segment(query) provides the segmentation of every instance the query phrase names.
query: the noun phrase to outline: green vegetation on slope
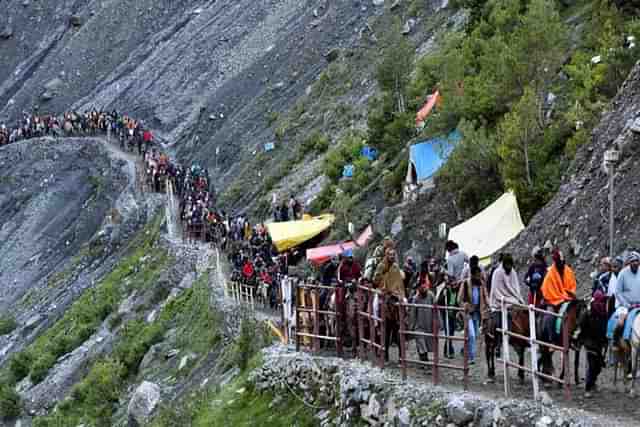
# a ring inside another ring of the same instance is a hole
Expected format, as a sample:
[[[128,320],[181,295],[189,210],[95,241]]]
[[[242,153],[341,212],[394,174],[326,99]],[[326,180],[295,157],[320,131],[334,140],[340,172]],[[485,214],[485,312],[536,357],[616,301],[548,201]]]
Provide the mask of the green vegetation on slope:
[[[0,316],[0,336],[10,334],[17,326],[16,319],[12,316],[7,315],[4,315]]]
[[[183,400],[177,405],[163,409],[151,425],[155,427],[175,427],[187,425],[195,427],[238,426],[303,427],[319,425],[314,418],[314,412],[290,393],[275,395],[269,392],[258,391],[248,380],[248,369],[242,375],[227,385],[220,391],[208,390],[197,395]],[[254,357],[248,367],[249,369],[256,366],[261,362],[258,357]]]
[[[113,425],[111,419],[120,398],[128,385],[136,376],[142,359],[151,346],[161,341],[165,332],[175,327],[181,337],[179,343],[183,348],[198,351],[204,354],[213,348],[220,338],[220,325],[217,315],[209,305],[208,274],[201,276],[191,289],[187,289],[179,296],[168,303],[154,322],[148,323],[141,319],[131,320],[122,327],[118,337],[118,341],[111,354],[97,361],[90,369],[86,377],[72,389],[70,396],[60,403],[50,415],[36,419],[35,427],[61,427],[83,424],[100,427]]]
[[[106,317],[115,311],[120,303],[132,290],[150,288],[162,272],[172,261],[165,250],[156,246],[163,216],[159,215],[141,231],[129,246],[129,254],[120,261],[114,269],[94,288],[89,289],[65,312],[64,316],[26,348],[9,359],[8,368],[0,372],[0,382],[3,386],[0,390],[0,418],[14,416],[13,407],[20,408],[19,400],[13,389],[14,385],[27,376],[35,383],[42,381],[58,358],[74,350],[95,333]]]
[[[428,120],[423,136],[442,135],[457,127],[463,135],[463,140],[439,175],[439,183],[448,193],[456,195],[459,206],[473,213],[487,205],[503,190],[512,189],[516,192],[525,219],[529,218],[552,197],[577,147],[587,142],[600,114],[626,77],[639,53],[638,47],[625,46],[626,36],[640,36],[640,26],[626,17],[608,0],[587,1],[579,8],[563,9],[553,0],[490,0],[485,2],[467,1],[462,3],[473,8],[473,18],[465,33],[448,35],[438,53],[418,60],[416,77],[409,88],[413,98],[420,98],[437,87],[443,97],[443,105]],[[581,28],[574,23],[577,19],[583,20]],[[601,62],[590,61],[599,54]]]

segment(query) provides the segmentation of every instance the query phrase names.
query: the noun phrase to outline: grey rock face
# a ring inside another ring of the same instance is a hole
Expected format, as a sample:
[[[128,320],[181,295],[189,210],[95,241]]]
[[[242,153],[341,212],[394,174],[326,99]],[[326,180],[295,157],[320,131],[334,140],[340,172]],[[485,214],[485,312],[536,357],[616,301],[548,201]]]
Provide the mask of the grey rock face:
[[[142,426],[146,424],[153,412],[161,401],[161,389],[157,384],[146,381],[143,381],[136,389],[129,403],[128,408],[129,426]]]

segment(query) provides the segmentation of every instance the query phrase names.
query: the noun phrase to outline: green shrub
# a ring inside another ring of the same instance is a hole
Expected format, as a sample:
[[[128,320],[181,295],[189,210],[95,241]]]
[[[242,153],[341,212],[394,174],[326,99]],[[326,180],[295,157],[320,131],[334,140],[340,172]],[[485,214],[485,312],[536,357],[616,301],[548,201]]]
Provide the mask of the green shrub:
[[[17,326],[17,322],[13,316],[6,315],[2,315],[4,316],[0,316],[0,336],[9,334],[10,333],[14,331]]]
[[[37,384],[46,378],[49,369],[55,365],[57,359],[53,353],[45,352],[35,359],[35,360],[31,366],[29,374],[30,378],[33,383]]]
[[[75,386],[72,390],[72,397],[75,402],[75,409],[82,409],[82,415],[90,417],[98,421],[98,425],[111,425],[111,416],[121,393],[126,370],[123,364],[119,361],[112,359],[106,359],[96,363],[82,382]],[[74,405],[69,404],[69,408],[74,408]]]
[[[18,373],[22,374],[25,366],[29,366],[29,373],[33,382],[37,383],[43,380],[58,358],[74,350],[93,335],[104,319],[116,309],[120,302],[127,294],[129,289],[142,288],[154,283],[171,259],[164,250],[151,250],[159,235],[163,216],[159,215],[141,231],[131,243],[129,255],[122,259],[114,269],[94,288],[88,290],[65,312],[64,316],[36,340],[29,348],[29,354],[37,355],[36,359],[22,358],[15,367]],[[143,263],[141,259],[149,255],[149,251],[153,253],[152,257]],[[25,377],[14,373],[14,377],[20,379]]]
[[[8,363],[9,371],[11,375],[14,382],[19,382],[29,374],[30,367],[33,361],[33,357],[28,351],[24,350],[23,351],[16,353],[10,358]]]
[[[119,343],[113,351],[113,355],[122,365],[125,369],[128,375],[134,375],[137,371],[140,362],[150,347],[161,340],[163,331],[159,323],[146,324],[143,320],[133,320],[125,324],[122,329],[122,336]]]
[[[13,387],[7,384],[0,384],[0,419],[7,419],[14,418],[20,415],[21,409],[21,402],[20,397]]]
[[[385,171],[382,179],[381,186],[384,196],[387,201],[397,201],[401,196],[403,188],[403,184],[405,180],[408,166],[408,160],[405,156],[392,171]]]
[[[333,149],[329,151],[324,161],[323,173],[331,180],[335,183],[342,177],[343,167],[351,162],[352,162],[360,157],[360,152],[364,144],[364,139],[362,135],[356,132],[351,132],[345,136],[343,140]]]

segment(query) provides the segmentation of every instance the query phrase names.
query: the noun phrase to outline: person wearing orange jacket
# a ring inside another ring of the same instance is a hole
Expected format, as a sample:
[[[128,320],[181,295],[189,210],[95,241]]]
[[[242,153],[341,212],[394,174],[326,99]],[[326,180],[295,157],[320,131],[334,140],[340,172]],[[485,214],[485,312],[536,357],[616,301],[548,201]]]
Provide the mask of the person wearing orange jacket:
[[[565,264],[565,260],[561,251],[555,249],[552,253],[553,264],[549,269],[544,279],[542,286],[542,292],[545,302],[557,312],[562,303],[576,299],[576,280],[574,272],[569,266]]]

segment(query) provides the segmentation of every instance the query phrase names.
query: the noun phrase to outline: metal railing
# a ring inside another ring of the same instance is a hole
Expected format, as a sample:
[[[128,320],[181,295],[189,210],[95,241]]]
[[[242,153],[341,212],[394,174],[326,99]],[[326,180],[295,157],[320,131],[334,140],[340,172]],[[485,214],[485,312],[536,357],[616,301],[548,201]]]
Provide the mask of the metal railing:
[[[298,284],[295,291],[296,299],[295,307],[296,325],[295,337],[296,349],[298,352],[304,341],[311,344],[311,348],[313,352],[319,352],[321,341],[335,342],[336,351],[338,356],[342,356],[343,351],[342,340],[342,320],[339,314],[339,309],[330,310],[320,308],[320,292],[324,289],[328,291],[336,291],[335,287],[327,286],[316,284]],[[334,327],[334,334],[332,335],[329,325],[332,320]],[[321,326],[325,326],[325,333],[321,334]]]
[[[570,390],[569,355],[570,345],[568,323],[565,316],[555,312],[538,308],[532,305],[512,304],[508,308],[502,297],[501,304],[502,325],[497,330],[502,336],[502,354],[505,356],[497,361],[503,363],[503,368],[505,395],[509,397],[510,393],[510,387],[509,368],[520,369],[531,374],[534,397],[537,401],[539,394],[539,378],[541,378],[555,382],[563,386],[566,400],[571,398]],[[557,345],[539,340],[537,336],[536,313],[562,319],[562,346]],[[540,372],[538,365],[538,355],[540,346],[562,353],[563,378]],[[522,341],[530,345],[530,367],[511,362],[509,350],[509,336]],[[528,311],[529,327],[529,337],[510,331],[508,325],[508,318],[509,310],[513,311],[514,308]]]
[[[385,312],[385,307],[384,294],[379,290],[367,285],[359,284],[357,287],[357,317],[359,336],[357,345],[359,357],[364,360],[369,360],[373,354],[374,361],[377,357],[377,363],[380,368],[384,368],[385,360],[385,324],[384,320]],[[374,305],[374,299],[378,297],[378,305],[379,309],[377,314]],[[379,331],[380,340],[376,343],[376,336]],[[368,334],[365,334],[365,323],[368,327]]]
[[[407,378],[408,363],[431,367],[433,383],[438,384],[440,379],[439,372],[440,368],[454,370],[458,370],[463,372],[464,390],[468,390],[469,376],[469,322],[470,318],[468,312],[463,308],[430,304],[397,303],[399,309],[400,325],[400,359],[403,379]],[[408,356],[407,336],[422,337],[426,337],[432,339],[433,349],[433,361],[426,361],[411,359]],[[415,308],[419,310],[432,310],[432,332],[427,332],[411,330],[406,330],[407,308]],[[439,344],[441,339],[445,339],[445,352],[446,350],[447,341],[461,341],[464,343],[463,354],[463,366],[440,362],[439,355]],[[444,334],[440,334],[440,313],[444,313],[448,317],[449,312],[462,313],[464,321],[464,329],[463,336],[455,336],[455,326],[446,329]],[[447,335],[448,331],[453,330],[452,335]]]

